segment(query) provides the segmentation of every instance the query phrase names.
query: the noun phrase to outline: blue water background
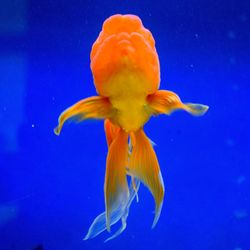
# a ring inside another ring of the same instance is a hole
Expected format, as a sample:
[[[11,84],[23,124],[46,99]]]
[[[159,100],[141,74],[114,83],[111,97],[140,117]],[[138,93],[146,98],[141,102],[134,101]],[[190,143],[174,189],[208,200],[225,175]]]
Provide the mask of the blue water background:
[[[249,1],[220,0],[216,1],[181,0],[135,1],[94,1],[30,0],[8,1],[0,0],[0,250],[19,250],[42,249],[51,250],[144,249],[195,250],[250,250],[250,202],[249,198],[250,184],[250,132],[249,94],[250,88],[250,26]],[[183,101],[202,103],[211,107],[204,117],[193,117],[183,112],[152,118],[145,127],[146,133],[157,145],[155,149],[160,163],[166,191],[161,217],[155,229],[150,230],[153,219],[154,203],[148,190],[142,185],[139,194],[140,202],[132,204],[126,231],[116,239],[106,244],[102,243],[108,236],[107,232],[88,242],[82,240],[95,216],[104,211],[104,200],[103,189],[107,148],[102,121],[88,121],[77,125],[72,123],[65,126],[60,137],[53,135],[59,113],[80,99],[96,94],[89,65],[91,47],[101,29],[103,20],[115,13],[132,13],[140,16],[144,24],[154,35],[161,65],[161,88],[176,91]]]

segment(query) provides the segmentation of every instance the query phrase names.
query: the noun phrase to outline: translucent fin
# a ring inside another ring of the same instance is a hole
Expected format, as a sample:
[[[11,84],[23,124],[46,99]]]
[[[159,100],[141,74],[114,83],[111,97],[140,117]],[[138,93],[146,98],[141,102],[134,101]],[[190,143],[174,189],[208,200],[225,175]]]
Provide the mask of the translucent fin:
[[[181,109],[186,111],[192,114],[193,115],[201,115],[205,114],[209,107],[205,105],[199,104],[188,103],[186,104],[182,103],[182,102],[178,96],[178,95],[173,92],[165,90],[158,90],[157,92],[153,94],[148,96],[147,100],[152,113],[156,115],[159,114],[170,114],[175,111]]]
[[[70,119],[74,119],[78,122],[79,122],[85,119],[102,119],[110,117],[113,111],[112,106],[107,98],[98,96],[94,96],[82,100],[78,102],[61,113],[58,120],[58,125],[54,130],[55,135],[59,135],[61,131],[62,127],[65,122],[66,121]]]
[[[122,210],[120,206],[110,212],[110,224],[111,226],[118,222],[121,218],[122,222],[122,226],[117,230],[115,234],[114,234],[105,241],[106,242],[116,237],[124,231],[126,227],[126,220],[129,213],[129,210],[130,206],[136,195],[133,185],[131,180],[129,188],[129,197],[127,201],[127,203]],[[107,229],[106,226],[106,214],[104,211],[103,213],[96,217],[89,229],[87,234],[84,239],[85,240],[90,239],[95,237]],[[136,179],[134,179],[134,185],[136,185],[136,190],[139,190],[140,182]]]
[[[139,179],[138,179],[134,177],[132,178],[131,179],[129,189],[130,196],[129,196],[127,208],[128,210],[132,202],[136,196],[139,190],[140,184],[140,183]]]
[[[107,213],[103,212],[95,218],[88,231],[87,235],[85,236],[84,240],[90,239],[95,237],[107,229],[106,224],[106,214]],[[121,209],[117,208],[115,210],[111,211],[110,216],[110,226],[114,225],[116,223],[120,220],[122,216]]]
[[[138,204],[139,201],[138,190],[136,183],[136,178],[132,176],[131,178],[131,182],[136,196],[136,200]]]
[[[198,104],[188,103],[186,104],[185,105],[185,110],[193,115],[201,116],[202,115],[206,113],[209,108],[209,106],[201,104]]]
[[[149,140],[142,129],[141,129],[133,133],[133,136],[131,136],[133,148],[132,147],[132,152],[129,163],[129,170],[131,174],[140,180],[148,187],[152,194],[154,198],[155,202],[155,215],[152,227],[156,225],[160,215],[163,201],[164,193],[164,185],[161,174],[157,158],[153,148]]]
[[[121,129],[120,129],[116,137],[112,142],[109,148],[106,164],[105,186],[104,191],[105,195],[106,215],[106,222],[107,230],[110,231],[110,215],[112,210],[122,209],[126,206],[128,197],[129,197],[127,182],[126,175],[126,169],[128,157],[128,134]]]
[[[148,138],[150,142],[153,147],[157,146],[157,144],[149,138]]]
[[[124,214],[121,218],[122,225],[112,236],[108,238],[104,241],[105,243],[115,238],[121,234],[126,228],[126,221],[128,214],[127,212],[126,214]]]
[[[84,240],[87,240],[95,237],[101,233],[106,230],[106,214],[107,213],[103,212],[95,218],[89,229],[87,234],[84,238]],[[119,219],[120,218],[113,218],[111,214],[111,220],[110,225],[112,225],[116,223]]]
[[[127,205],[125,206],[124,211],[121,217],[121,221],[122,225],[121,226],[112,236],[105,240],[105,242],[106,242],[115,238],[123,232],[126,228],[126,221],[129,214],[129,209],[132,202],[137,195],[137,193],[139,189],[140,184],[139,180],[135,179],[136,178],[131,178],[130,186],[129,191],[130,196],[129,197]]]

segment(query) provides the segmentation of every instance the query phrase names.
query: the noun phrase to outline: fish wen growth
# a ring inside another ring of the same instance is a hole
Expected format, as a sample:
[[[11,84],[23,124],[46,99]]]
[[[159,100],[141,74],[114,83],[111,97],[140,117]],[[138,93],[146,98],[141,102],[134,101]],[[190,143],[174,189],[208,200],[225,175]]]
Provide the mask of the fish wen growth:
[[[113,15],[106,20],[97,39],[93,44],[90,57],[91,61],[91,68],[97,95],[81,100],[64,111],[59,118],[59,123],[54,132],[59,135],[63,125],[69,118],[79,122],[86,119],[103,119],[108,147],[108,152],[106,160],[106,169],[104,190],[105,198],[105,212],[96,217],[89,229],[85,239],[93,238],[105,230],[111,232],[111,226],[121,220],[121,226],[108,240],[113,239],[126,229],[126,221],[131,203],[137,196],[139,188],[141,182],[145,184],[153,195],[155,203],[155,212],[152,227],[158,222],[161,212],[164,196],[164,184],[156,154],[150,141],[143,129],[145,123],[153,116],[164,114],[168,115],[176,110],[184,110],[194,115],[203,115],[208,109],[207,105],[188,103],[183,103],[175,92],[164,90],[159,90],[160,82],[160,68],[158,56],[155,46],[155,41],[150,31],[144,27],[139,17],[134,15]]]

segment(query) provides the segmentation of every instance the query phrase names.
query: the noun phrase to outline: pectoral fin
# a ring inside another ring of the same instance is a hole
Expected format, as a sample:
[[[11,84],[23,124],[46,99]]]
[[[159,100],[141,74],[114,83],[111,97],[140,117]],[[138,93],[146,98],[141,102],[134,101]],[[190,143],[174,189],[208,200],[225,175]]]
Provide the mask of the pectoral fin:
[[[201,104],[186,103],[182,103],[182,102],[178,96],[178,95],[173,92],[165,90],[158,90],[157,92],[151,95],[149,95],[147,99],[149,107],[151,108],[151,112],[156,115],[161,114],[170,114],[174,111],[181,109],[186,111],[192,114],[192,115],[196,115],[198,116],[203,115],[207,111],[209,107],[205,105]]]
[[[112,112],[113,112],[112,106],[107,98],[98,96],[94,96],[82,100],[73,105],[61,113],[58,120],[58,126],[54,129],[55,135],[59,135],[63,125],[66,121],[70,119],[74,119],[78,122],[79,122],[85,119],[104,119],[112,116]]]
[[[157,157],[151,144],[149,140],[142,129],[138,130],[138,131],[131,133],[132,145],[132,151],[129,163],[129,170],[131,174],[140,180],[148,187],[152,194],[154,198],[155,202],[155,216],[154,221],[152,227],[156,225],[160,215],[163,202],[164,192],[164,185],[161,174],[158,162]]]

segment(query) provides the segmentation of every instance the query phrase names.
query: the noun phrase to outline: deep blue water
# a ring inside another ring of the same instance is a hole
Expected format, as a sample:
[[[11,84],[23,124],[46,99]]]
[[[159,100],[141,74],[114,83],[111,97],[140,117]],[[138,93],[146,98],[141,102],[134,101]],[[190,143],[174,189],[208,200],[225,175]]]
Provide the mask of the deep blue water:
[[[188,1],[175,0],[143,1],[108,1],[17,0],[1,1],[0,6],[0,250],[21,250],[42,249],[49,250],[114,249],[218,250],[250,250],[250,244],[250,131],[249,95],[250,87],[250,2],[246,0]],[[113,241],[104,244],[103,240],[107,238],[108,232],[93,240],[82,241],[93,219],[104,210],[103,189],[107,148],[102,121],[89,121],[79,124],[66,124],[59,138],[53,134],[59,113],[70,105],[81,99],[95,94],[90,67],[89,55],[92,45],[101,29],[103,20],[115,13],[130,13],[139,15],[145,25],[154,35],[161,65],[161,88],[172,90],[179,94],[183,101],[203,103],[211,107],[204,117],[193,117],[183,112],[177,112],[171,115],[152,118],[145,127],[146,133],[157,145],[155,149],[160,163],[166,191],[161,217],[155,229],[151,230],[153,218],[154,202],[148,190],[142,186],[139,192],[140,202],[132,204],[126,231]]]

